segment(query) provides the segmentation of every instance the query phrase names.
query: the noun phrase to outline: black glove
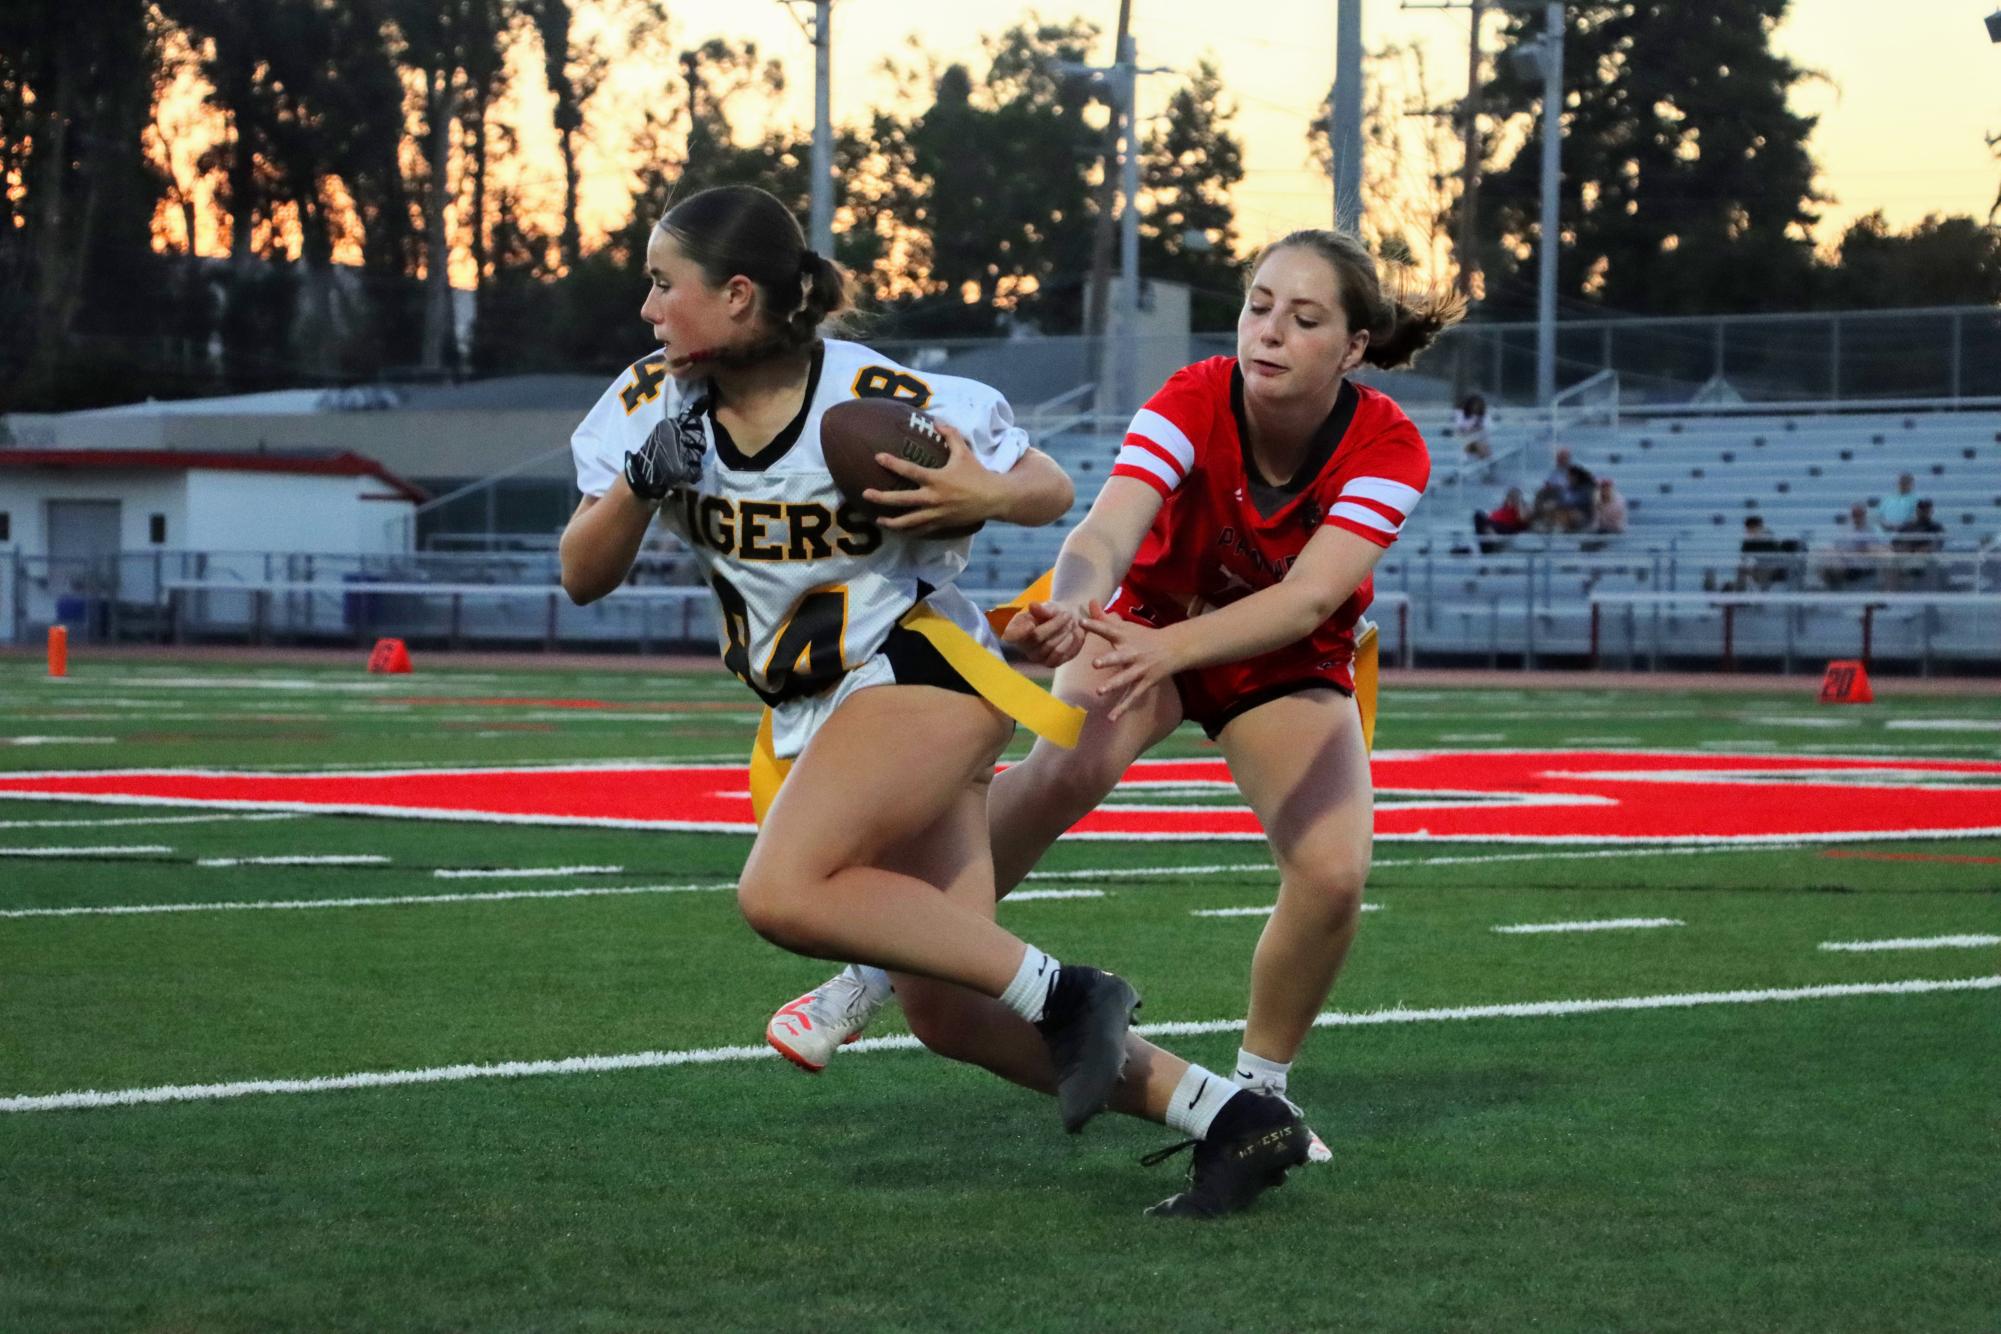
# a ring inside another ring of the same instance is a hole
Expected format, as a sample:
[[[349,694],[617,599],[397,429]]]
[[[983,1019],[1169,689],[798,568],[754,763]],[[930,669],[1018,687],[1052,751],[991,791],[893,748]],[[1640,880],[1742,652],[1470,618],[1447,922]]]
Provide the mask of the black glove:
[[[700,475],[705,442],[697,414],[684,414],[681,418],[665,418],[655,426],[644,444],[626,456],[623,472],[628,485],[635,495],[644,500],[658,502],[673,490],[693,485]]]

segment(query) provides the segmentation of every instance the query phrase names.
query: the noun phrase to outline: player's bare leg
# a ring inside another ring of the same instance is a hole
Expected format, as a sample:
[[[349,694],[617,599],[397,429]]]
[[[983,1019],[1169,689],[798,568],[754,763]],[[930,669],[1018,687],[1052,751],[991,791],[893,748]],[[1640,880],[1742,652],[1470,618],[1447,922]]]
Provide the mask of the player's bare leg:
[[[1090,635],[1082,652],[1055,674],[1054,694],[1088,711],[1081,742],[1070,750],[1039,739],[1024,760],[1007,768],[994,781],[988,811],[993,862],[985,893],[1005,895],[1021,882],[1058,838],[1099,804],[1138,757],[1174,730],[1181,720],[1180,700],[1172,686],[1157,687],[1116,722],[1108,720],[1109,705],[1096,696],[1096,686],[1113,673],[1090,667],[1091,659],[1106,646],[1103,639]],[[818,1074],[842,1045],[860,1035],[889,995],[887,981],[877,969],[853,966],[776,1010],[767,1025],[766,1041],[800,1068]]]
[[[1253,960],[1250,1008],[1237,1076],[1242,1083],[1284,1095],[1288,1069],[1332,989],[1354,938],[1371,857],[1373,797],[1358,711],[1353,700],[1329,688],[1280,697],[1231,720],[1219,737],[1235,779],[1266,830],[1281,877],[1277,904],[1260,937]],[[1326,1151],[1316,1144],[1316,1160]]]
[[[913,1032],[934,1052],[987,1069],[1015,1083],[1042,1093],[1055,1092],[1055,1078],[1047,1047],[1036,1028],[994,1000],[969,989],[913,975],[892,973],[897,994]],[[996,909],[986,792],[968,793],[924,837],[885,863],[895,870],[934,885],[967,910],[991,917]],[[1110,1101],[1110,1109],[1164,1123],[1174,1090],[1190,1068],[1187,1062],[1129,1033],[1126,1070]]]
[[[1082,965],[1062,966],[999,927],[992,919],[990,871],[983,842],[952,834],[979,824],[993,763],[1012,729],[1006,718],[978,697],[926,686],[886,686],[860,690],[834,710],[799,757],[767,816],[739,883],[739,907],[758,934],[796,953],[855,961],[968,986],[1035,1025],[1050,1053],[1066,1127],[1074,1132],[1106,1104],[1123,1065],[1125,1032],[1138,998],[1122,980]],[[932,860],[938,879],[984,882],[985,911],[963,905],[926,880],[889,867],[921,854]]]
[[[1179,696],[1171,684],[1158,685],[1138,698],[1117,722],[1107,718],[1111,702],[1098,698],[1097,687],[1117,670],[1092,668],[1091,661],[1109,647],[1104,639],[1088,635],[1081,652],[1057,671],[1052,690],[1060,699],[1086,709],[1087,715],[1079,745],[1069,750],[1039,738],[1025,760],[1006,769],[996,778],[989,812],[997,891],[1003,896],[1020,884],[1060,836],[1101,803],[1140,756],[1175,730],[1183,720]]]
[[[988,918],[951,903],[922,881],[881,868],[889,851],[922,837],[968,790],[983,786],[1011,729],[1007,720],[983,700],[931,687],[885,686],[858,691],[828,717],[798,760],[769,812],[740,877],[739,902],[746,918],[758,933],[794,952],[943,977],[997,997],[1013,977],[1022,944]]]
[[[1213,1217],[1245,1209],[1307,1156],[1311,1133],[1284,1099],[1240,1088],[1233,1082],[1128,1033],[1125,1071],[1111,1096],[1110,1108],[1183,1131],[1195,1151],[1188,1189],[1148,1211],[1170,1217]],[[1049,1051],[1035,1028],[999,1003],[963,988],[921,977],[894,974],[898,993],[915,1034],[936,1052],[979,1065],[1033,1090],[1051,1093],[1055,1085]],[[940,886],[947,895],[989,914],[994,906],[986,811],[970,801],[917,844],[923,852],[896,862],[897,869]]]

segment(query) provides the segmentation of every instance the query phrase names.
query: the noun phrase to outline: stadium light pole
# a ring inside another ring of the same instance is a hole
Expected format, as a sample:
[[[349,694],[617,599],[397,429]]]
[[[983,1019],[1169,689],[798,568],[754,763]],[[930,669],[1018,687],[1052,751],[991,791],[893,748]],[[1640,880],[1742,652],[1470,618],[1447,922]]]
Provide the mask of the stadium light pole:
[[[780,0],[789,10],[815,48],[815,120],[811,150],[809,244],[820,254],[831,257],[833,253],[832,216],[833,212],[830,97],[831,16],[832,0],[812,0],[814,17],[810,28],[791,6],[805,0]]]
[[[1359,232],[1362,209],[1361,191],[1363,146],[1362,132],[1363,38],[1362,34],[1363,0],[1337,0],[1336,78],[1330,107],[1329,146],[1333,165],[1335,226],[1344,231]]]
[[[1543,80],[1541,120],[1541,214],[1539,227],[1536,404],[1547,408],[1555,395],[1555,305],[1559,228],[1559,196],[1563,98],[1562,75],[1563,35],[1565,18],[1562,0],[1547,0],[1544,33],[1533,42],[1520,44],[1509,55],[1522,73],[1540,73]]]
[[[1116,411],[1125,413],[1138,405],[1139,395],[1137,360],[1132,342],[1136,334],[1140,305],[1139,240],[1137,198],[1139,187],[1139,131],[1136,101],[1138,75],[1173,72],[1167,67],[1138,67],[1135,40],[1128,32],[1112,66],[1095,66],[1069,61],[1056,62],[1059,72],[1105,79],[1115,101],[1114,116],[1123,129],[1120,138],[1120,183],[1123,196],[1120,221],[1120,278],[1115,307],[1118,317],[1111,329],[1115,362],[1111,380],[1118,397]]]
[[[1537,399],[1539,406],[1549,407],[1555,395],[1555,304],[1558,251],[1561,132],[1564,17],[1563,0],[1552,0],[1547,4],[1542,52],[1544,77],[1540,244],[1539,251],[1537,357]]]

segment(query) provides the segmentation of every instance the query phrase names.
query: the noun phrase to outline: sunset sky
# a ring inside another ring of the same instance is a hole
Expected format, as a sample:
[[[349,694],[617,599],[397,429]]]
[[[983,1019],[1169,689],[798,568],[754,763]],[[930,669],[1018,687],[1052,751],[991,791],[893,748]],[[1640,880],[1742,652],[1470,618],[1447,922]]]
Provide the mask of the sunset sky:
[[[1822,118],[1810,142],[1831,202],[1817,235],[1825,244],[1853,217],[1881,207],[1898,229],[1934,211],[1987,217],[2001,174],[1983,136],[2001,129],[2001,46],[1990,45],[1982,24],[1986,0],[1906,0],[1893,6],[1850,0],[1795,0],[1776,45],[1796,62],[1827,77],[1800,88],[1795,105]],[[1302,129],[1332,82],[1335,0],[1267,0],[1234,8],[1203,0],[1134,0],[1134,28],[1142,64],[1186,69],[1207,52],[1217,59],[1240,110],[1235,126],[1246,141],[1248,175],[1237,193],[1241,231],[1250,243],[1298,225],[1323,225],[1331,215],[1331,189],[1307,159]],[[779,0],[699,0],[672,6],[678,46],[717,36],[752,40],[786,64],[791,108],[800,124],[811,124],[812,48]],[[854,119],[890,93],[875,67],[918,26],[905,0],[836,0],[833,116]],[[978,59],[978,38],[1038,12],[1046,21],[1083,13],[1109,32],[1116,24],[1117,0],[1032,5],[991,1],[926,5],[921,30],[925,48],[942,56]],[[1370,49],[1390,41],[1424,43],[1439,99],[1463,95],[1469,26],[1464,11],[1405,10],[1394,0],[1368,0],[1363,38]],[[1178,80],[1165,76],[1142,81],[1141,113],[1157,112]],[[1110,59],[1110,35],[1094,59]]]
[[[1853,217],[1881,208],[1898,230],[1933,212],[1986,218],[2001,172],[1984,135],[2001,130],[2001,46],[1990,44],[1981,23],[1989,0],[1905,0],[1894,7],[1852,0],[1796,0],[1776,39],[1781,51],[1818,75],[1795,91],[1796,106],[1821,118],[1810,142],[1828,201],[1815,239],[1828,248]],[[1232,125],[1246,145],[1247,176],[1236,191],[1239,235],[1246,249],[1299,226],[1324,225],[1332,218],[1331,185],[1310,162],[1303,131],[1333,80],[1335,0],[1265,0],[1232,9],[1204,0],[1133,0],[1140,61],[1178,72],[1142,80],[1141,115],[1156,115],[1193,64],[1206,55],[1218,61],[1238,113]],[[781,0],[686,0],[671,4],[671,27],[652,43],[655,54],[613,61],[608,81],[586,107],[579,214],[588,246],[625,221],[637,165],[630,142],[641,109],[677,77],[672,54],[714,37],[753,42],[785,65],[788,88],[775,116],[801,129],[812,123],[812,47]],[[853,122],[897,96],[881,68],[886,56],[911,62],[909,39],[918,27],[908,0],[836,0],[833,117]],[[512,51],[513,89],[496,113],[519,131],[520,153],[494,167],[492,185],[514,189],[527,212],[552,232],[560,223],[562,178],[538,46],[523,40]],[[1093,59],[1109,60],[1118,0],[1081,4],[955,1],[923,7],[922,48],[939,60],[981,64],[980,38],[1038,14],[1047,22],[1082,13],[1107,30]],[[1371,50],[1391,42],[1423,46],[1434,100],[1449,103],[1464,94],[1468,24],[1464,10],[1404,9],[1394,0],[1367,0],[1364,37]],[[185,78],[168,98],[161,119],[173,134],[174,175],[193,185],[199,205],[196,248],[207,255],[225,251],[210,180],[194,184],[194,160],[220,132],[220,119],[200,106],[202,88]],[[606,4],[578,0],[577,35],[615,51],[624,39],[608,27]],[[155,244],[184,246],[178,212],[162,208]],[[462,239],[454,255],[453,281],[471,286],[471,259]],[[335,251],[347,263],[359,257],[351,237]],[[1496,45],[1500,19],[1490,15],[1487,47]],[[1218,22],[1220,13],[1247,20],[1235,25]]]

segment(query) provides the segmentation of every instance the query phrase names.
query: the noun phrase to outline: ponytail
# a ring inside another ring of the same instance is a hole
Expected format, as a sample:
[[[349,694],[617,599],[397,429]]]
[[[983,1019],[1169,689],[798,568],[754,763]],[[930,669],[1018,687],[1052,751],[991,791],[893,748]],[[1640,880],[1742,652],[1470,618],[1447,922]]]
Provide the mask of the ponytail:
[[[741,274],[757,288],[763,335],[748,346],[715,351],[701,359],[714,363],[748,364],[811,347],[828,320],[853,306],[853,281],[838,263],[810,249],[796,219],[774,195],[753,186],[723,186],[700,191],[674,206],[658,224],[714,286]]]
[[[1367,331],[1370,337],[1362,358],[1366,364],[1387,370],[1409,365],[1445,329],[1465,317],[1465,300],[1455,293],[1424,287],[1402,265],[1394,269],[1393,290],[1386,293],[1374,260],[1358,238],[1350,233],[1323,229],[1304,229],[1292,232],[1264,249],[1252,267],[1252,273],[1272,252],[1293,247],[1309,248],[1335,269],[1340,299],[1351,331]]]
[[[853,307],[853,280],[839,264],[810,249],[803,249],[799,261],[799,275],[802,292],[798,305],[784,320],[784,339],[793,346],[809,345],[830,318]]]

